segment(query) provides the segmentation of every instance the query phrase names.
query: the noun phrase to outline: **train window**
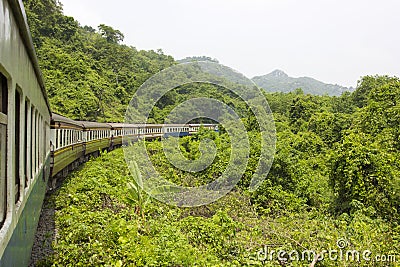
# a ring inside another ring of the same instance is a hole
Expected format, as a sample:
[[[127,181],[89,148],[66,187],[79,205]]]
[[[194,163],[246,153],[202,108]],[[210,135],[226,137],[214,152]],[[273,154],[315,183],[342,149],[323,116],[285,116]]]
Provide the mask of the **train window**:
[[[67,130],[63,129],[62,130],[63,134],[63,138],[62,147],[65,147],[67,143],[68,133],[67,135]]]
[[[25,102],[25,128],[24,126],[25,132],[24,139],[24,143],[23,147],[26,149],[23,149],[24,153],[25,173],[25,188],[27,188],[29,184],[30,174],[29,161],[30,150],[31,148],[29,135],[30,136],[29,130],[30,128],[30,105],[29,100],[26,99]]]
[[[54,131],[54,145],[53,143],[54,150],[57,150],[58,137],[58,133],[57,129],[55,129],[51,131]]]
[[[46,122],[45,121],[43,125],[43,129],[44,133],[43,136],[44,144],[43,142],[44,152],[44,160],[42,161],[45,161],[47,156],[50,149],[50,142],[48,142],[47,137],[50,136],[49,128],[49,124]]]
[[[20,164],[20,159],[21,161],[20,154],[21,142],[20,133],[21,129],[20,125],[21,121],[21,96],[18,90],[16,91],[15,92],[15,101],[14,106],[15,110],[14,123],[15,123],[14,127],[15,149],[15,156],[14,173],[15,181],[14,179],[15,193],[15,198],[14,200],[16,204],[20,199],[21,194],[21,190],[20,185],[21,185]]]
[[[29,160],[31,164],[30,167],[31,167],[30,174],[32,180],[34,178],[35,160],[35,113],[33,105],[31,108],[31,128],[30,130],[31,134],[31,138],[30,142],[31,146],[30,160]]]
[[[1,92],[0,97],[0,112],[4,114],[7,114],[8,112],[8,86],[7,79],[4,75],[0,73]]]
[[[62,144],[63,142],[63,130],[61,129],[57,130],[59,131],[59,148],[60,148],[64,145]]]
[[[42,163],[42,156],[43,152],[41,148],[42,148],[42,139],[43,135],[42,130],[42,121],[41,116],[38,112],[38,130],[37,128],[38,137],[37,135],[38,141],[37,145],[38,149],[38,165],[39,169]]]
[[[8,83],[6,77],[0,73],[0,87],[1,85],[0,100],[0,221],[1,225],[4,222],[6,215],[7,200],[6,196],[7,196],[6,192],[7,184],[7,173],[6,169],[7,163],[7,132],[8,116],[7,118],[8,110]]]
[[[37,175],[39,168],[39,145],[40,147],[39,137],[40,131],[39,133],[40,128],[39,123],[39,113],[36,109],[35,115],[36,114],[35,118],[35,122],[36,126],[35,125],[36,135],[36,141],[35,145],[36,153],[35,158],[36,156],[36,163],[35,161],[36,166],[35,170]]]
[[[64,147],[63,146],[64,138],[64,130],[63,129],[59,129],[60,133],[60,142],[59,140],[60,144],[60,148]]]
[[[45,135],[44,122],[43,117],[41,114],[39,118],[40,124],[39,132],[40,130],[39,139],[40,137],[39,144],[40,144],[39,149],[39,165],[42,166],[44,161],[45,149]]]

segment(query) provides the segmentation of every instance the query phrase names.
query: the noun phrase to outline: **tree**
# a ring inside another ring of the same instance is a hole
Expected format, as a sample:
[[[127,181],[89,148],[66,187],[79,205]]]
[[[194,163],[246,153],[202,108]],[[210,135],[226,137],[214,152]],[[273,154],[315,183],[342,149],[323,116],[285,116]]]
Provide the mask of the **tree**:
[[[358,83],[357,89],[356,90],[352,95],[354,103],[359,107],[363,107],[367,105],[368,103],[369,96],[374,94],[371,94],[371,91],[385,84],[392,82],[399,81],[399,79],[395,77],[384,76],[380,76],[376,75],[377,76],[366,76],[361,79]]]
[[[349,132],[342,141],[332,153],[331,162],[330,183],[335,194],[335,210],[340,213],[344,212],[351,213],[355,211],[354,209],[359,207],[359,202],[366,208],[370,207],[380,216],[390,219],[398,219],[400,208],[400,178],[399,165],[395,155],[386,152],[376,143],[371,141],[371,137],[363,133],[357,132]]]
[[[118,43],[123,41],[124,39],[124,35],[118,30],[113,29],[111,26],[108,26],[104,24],[101,24],[97,27],[99,28],[99,32],[108,42],[113,43]]]

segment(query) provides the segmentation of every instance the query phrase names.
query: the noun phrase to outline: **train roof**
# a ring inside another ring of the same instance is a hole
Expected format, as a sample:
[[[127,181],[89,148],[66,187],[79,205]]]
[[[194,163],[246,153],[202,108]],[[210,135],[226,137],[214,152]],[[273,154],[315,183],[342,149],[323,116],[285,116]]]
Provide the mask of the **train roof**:
[[[194,127],[207,126],[216,126],[216,124],[189,124],[190,127]]]
[[[107,123],[109,124],[114,128],[131,128],[129,127],[136,128],[141,128],[146,127],[153,128],[172,127],[186,127],[189,125],[185,124],[135,124],[117,123]]]
[[[44,80],[39,65],[38,60],[35,49],[33,43],[29,26],[27,22],[26,12],[23,5],[22,0],[8,0],[12,11],[18,25],[20,34],[32,64],[40,87],[47,106],[50,113],[51,113],[51,110],[47,94],[45,87]]]
[[[111,125],[112,128],[137,128],[140,126],[137,124],[133,124],[117,123],[109,123],[107,124]]]
[[[81,123],[83,125],[84,129],[90,130],[94,129],[98,130],[99,129],[110,129],[112,128],[110,124],[106,123],[93,122],[87,121],[79,121],[79,123]]]
[[[81,123],[65,117],[55,113],[52,113],[51,118],[51,125],[54,126],[58,125],[59,127],[66,126],[71,126],[79,128],[83,128],[83,124]]]

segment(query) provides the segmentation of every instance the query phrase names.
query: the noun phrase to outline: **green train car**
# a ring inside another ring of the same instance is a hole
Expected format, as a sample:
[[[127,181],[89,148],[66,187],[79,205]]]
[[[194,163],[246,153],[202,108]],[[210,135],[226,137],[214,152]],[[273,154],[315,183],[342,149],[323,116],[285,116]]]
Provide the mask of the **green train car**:
[[[22,2],[17,0],[0,0],[0,84],[1,88],[0,99],[0,266],[28,266],[30,255],[50,172],[50,144],[49,140],[51,112],[31,37]]]

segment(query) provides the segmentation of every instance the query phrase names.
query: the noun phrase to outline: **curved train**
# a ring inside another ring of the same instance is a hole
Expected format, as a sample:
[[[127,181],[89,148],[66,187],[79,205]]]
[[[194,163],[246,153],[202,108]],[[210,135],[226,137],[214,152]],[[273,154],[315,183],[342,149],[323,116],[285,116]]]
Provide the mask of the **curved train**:
[[[144,138],[150,139],[165,136],[179,136],[188,135],[198,131],[201,126],[196,124],[174,125],[147,125],[75,121],[56,114],[52,114],[32,40],[23,5],[21,0],[0,0],[0,166],[0,266],[28,266],[32,247],[44,197],[47,189],[54,187],[59,177],[65,176],[68,172],[87,160],[92,155],[97,156],[101,150],[111,150],[122,145],[123,137],[127,135],[137,139]],[[217,130],[217,126],[212,124],[203,125],[207,129]]]
[[[123,137],[128,137],[128,140],[151,139],[172,136],[178,137],[187,136],[197,132],[200,127],[215,131],[218,129],[216,125],[210,124],[170,124],[166,125],[162,124],[149,124],[145,125],[137,124],[109,123],[103,123],[83,121],[75,121],[65,117],[53,113],[51,119],[50,142],[51,153],[50,155],[51,183],[51,188],[56,186],[58,178],[66,176],[70,170],[74,169],[79,165],[88,160],[90,156],[98,156],[101,150],[112,150],[123,145]]]

